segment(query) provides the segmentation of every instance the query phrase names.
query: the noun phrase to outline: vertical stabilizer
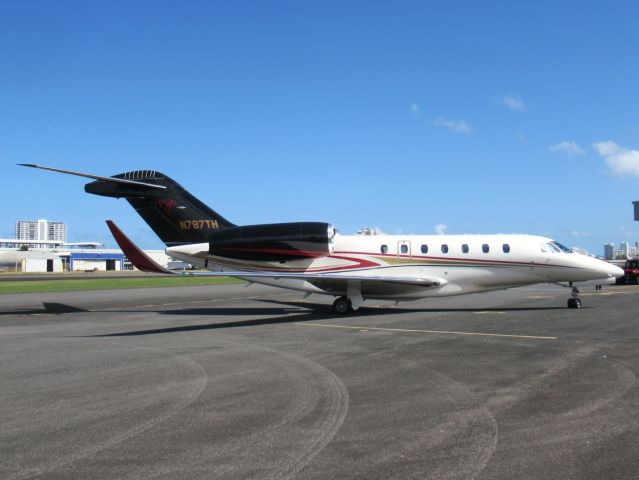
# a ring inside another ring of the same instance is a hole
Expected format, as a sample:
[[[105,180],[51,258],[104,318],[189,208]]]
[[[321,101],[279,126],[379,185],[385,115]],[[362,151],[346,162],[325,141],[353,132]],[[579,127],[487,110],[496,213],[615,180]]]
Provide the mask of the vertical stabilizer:
[[[125,198],[167,246],[208,242],[209,235],[234,226],[234,225],[191,194],[179,184],[167,176],[157,171],[145,170],[127,172],[112,176],[102,176],[57,168],[31,164],[18,164],[22,166],[88,178],[96,180],[85,185],[85,192],[93,194],[118,198]]]
[[[99,180],[86,184],[85,191],[92,194],[126,199],[167,246],[206,242],[211,234],[235,225],[210,208],[169,177],[157,171],[133,171],[116,175],[112,178],[131,181],[136,183],[118,183],[107,180]],[[156,188],[157,184],[166,188]]]

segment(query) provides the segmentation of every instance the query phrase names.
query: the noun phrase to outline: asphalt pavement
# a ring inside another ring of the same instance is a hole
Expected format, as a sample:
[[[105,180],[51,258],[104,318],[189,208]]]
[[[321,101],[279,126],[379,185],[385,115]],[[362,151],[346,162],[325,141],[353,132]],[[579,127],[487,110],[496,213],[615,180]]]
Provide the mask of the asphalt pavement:
[[[477,295],[403,303],[372,302],[353,316],[337,317],[330,313],[331,298],[314,295],[303,301],[300,293],[260,286],[216,286],[11,295],[0,295],[0,479],[125,479],[142,478],[317,479],[356,478],[483,479],[639,479],[639,317],[636,312],[639,290],[637,286],[605,287],[602,292],[584,291],[581,310],[565,309],[568,289],[543,285]]]

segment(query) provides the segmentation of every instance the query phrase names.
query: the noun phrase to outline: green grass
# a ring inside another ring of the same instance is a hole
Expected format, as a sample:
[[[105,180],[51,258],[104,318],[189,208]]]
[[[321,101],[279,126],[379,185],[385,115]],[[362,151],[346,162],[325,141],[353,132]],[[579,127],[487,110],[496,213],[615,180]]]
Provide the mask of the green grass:
[[[23,293],[60,292],[67,291],[102,290],[117,289],[169,287],[202,286],[241,283],[241,280],[225,277],[172,276],[170,277],[128,278],[104,278],[33,280],[16,281],[10,280],[0,281],[0,294]]]

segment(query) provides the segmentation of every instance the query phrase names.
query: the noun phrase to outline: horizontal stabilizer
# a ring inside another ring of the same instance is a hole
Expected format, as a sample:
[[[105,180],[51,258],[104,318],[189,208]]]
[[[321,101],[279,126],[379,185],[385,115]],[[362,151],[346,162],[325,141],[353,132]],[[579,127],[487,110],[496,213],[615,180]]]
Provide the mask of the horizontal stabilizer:
[[[116,241],[126,256],[136,268],[145,272],[158,273],[173,274],[175,273],[161,266],[152,259],[128,238],[111,219],[106,221],[106,222]]]
[[[116,183],[141,186],[164,190],[166,187],[162,185],[148,183],[126,179],[107,176],[101,176],[79,172],[43,166],[32,164],[19,164],[17,165],[33,168],[45,170],[77,176],[98,180],[114,183]]]

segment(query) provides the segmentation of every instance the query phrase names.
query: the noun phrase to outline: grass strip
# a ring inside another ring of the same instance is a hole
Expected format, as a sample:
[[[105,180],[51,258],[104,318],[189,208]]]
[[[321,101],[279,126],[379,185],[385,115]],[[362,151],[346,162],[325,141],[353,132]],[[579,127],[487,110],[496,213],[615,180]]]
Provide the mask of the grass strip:
[[[171,276],[173,277],[129,278],[59,279],[46,280],[0,281],[0,294],[27,293],[39,293],[73,291],[122,289],[143,288],[172,287],[201,286],[240,283],[242,280],[226,277]]]

